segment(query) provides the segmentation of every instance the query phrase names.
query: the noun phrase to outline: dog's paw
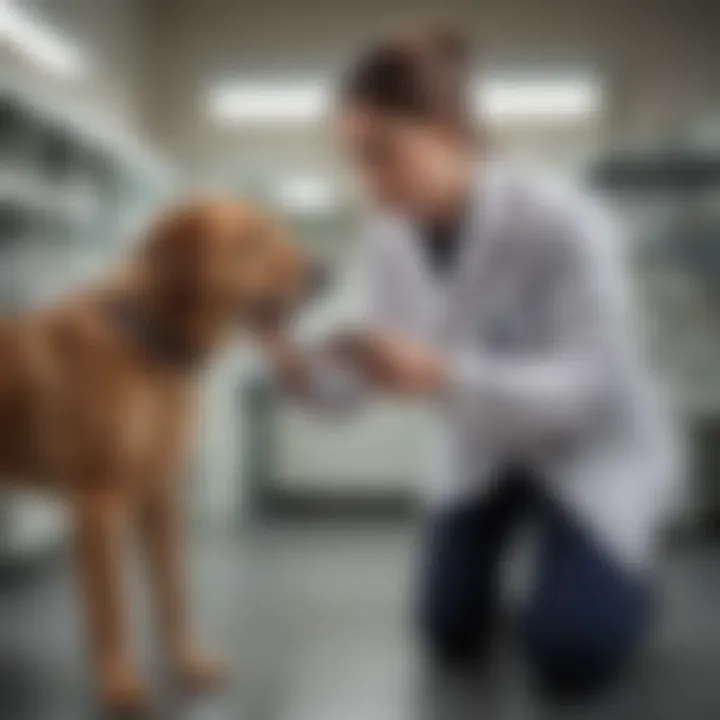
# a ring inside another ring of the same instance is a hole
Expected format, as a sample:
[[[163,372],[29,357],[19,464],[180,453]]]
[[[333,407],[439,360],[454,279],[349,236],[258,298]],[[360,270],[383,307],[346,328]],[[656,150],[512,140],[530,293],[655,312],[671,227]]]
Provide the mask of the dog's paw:
[[[225,664],[218,659],[212,657],[197,649],[191,649],[183,652],[174,662],[174,669],[178,681],[187,688],[193,690],[201,690],[210,689],[220,686],[227,680],[228,674]]]
[[[143,680],[135,671],[128,667],[118,667],[104,673],[101,682],[102,701],[112,717],[125,718],[139,717],[147,714],[151,707],[150,696]]]

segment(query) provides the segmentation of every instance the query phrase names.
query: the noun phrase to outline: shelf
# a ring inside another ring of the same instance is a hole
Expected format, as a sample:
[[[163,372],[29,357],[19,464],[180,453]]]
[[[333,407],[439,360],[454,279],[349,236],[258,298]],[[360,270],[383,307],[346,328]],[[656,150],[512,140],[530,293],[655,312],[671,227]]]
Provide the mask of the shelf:
[[[43,232],[50,241],[53,236],[81,240],[94,237],[115,246],[126,238],[127,228],[150,212],[167,194],[171,186],[169,170],[155,154],[107,120],[93,117],[90,113],[68,108],[50,98],[33,94],[16,87],[0,87],[0,243],[10,238],[14,241],[23,234],[39,237]]]
[[[7,172],[0,172],[0,209],[12,209],[39,216],[49,220],[75,225],[87,222],[92,212],[88,202],[83,202],[79,196],[74,200],[65,193],[24,176],[20,173]]]
[[[171,182],[171,173],[165,161],[122,129],[114,125],[109,118],[95,115],[88,111],[35,94],[31,94],[11,84],[0,88],[0,103],[12,107],[14,111],[22,116],[27,124],[35,126],[39,132],[51,132],[65,138],[72,145],[102,160],[110,166],[132,177],[135,181],[155,185],[163,185]]]
[[[651,152],[628,152],[611,154],[597,161],[590,169],[589,175],[592,182],[606,190],[615,191],[689,191],[720,186],[720,150],[698,149],[670,149]]]

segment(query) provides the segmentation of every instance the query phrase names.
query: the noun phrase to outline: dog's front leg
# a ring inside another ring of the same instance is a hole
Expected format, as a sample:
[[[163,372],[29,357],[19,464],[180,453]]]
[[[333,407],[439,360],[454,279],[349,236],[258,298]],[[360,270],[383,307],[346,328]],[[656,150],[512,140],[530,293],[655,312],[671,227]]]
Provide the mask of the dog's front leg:
[[[186,589],[186,566],[182,544],[183,513],[180,498],[182,494],[178,485],[166,481],[152,484],[142,506],[141,519],[141,531],[149,573],[156,600],[157,612],[170,662],[179,679],[189,686],[200,689],[218,684],[226,676],[222,664],[211,658],[199,649],[191,631]]]
[[[103,701],[113,710],[130,713],[140,713],[146,708],[148,700],[144,685],[131,658],[125,617],[126,609],[122,594],[122,572],[123,540],[128,510],[125,500],[119,493],[105,490],[82,495],[74,501],[77,558],[85,597],[90,642]]]

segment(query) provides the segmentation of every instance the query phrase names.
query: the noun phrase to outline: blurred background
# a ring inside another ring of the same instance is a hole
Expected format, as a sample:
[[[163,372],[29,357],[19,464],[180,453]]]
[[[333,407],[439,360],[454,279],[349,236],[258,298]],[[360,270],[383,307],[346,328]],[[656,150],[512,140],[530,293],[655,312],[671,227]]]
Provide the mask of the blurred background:
[[[650,358],[670,397],[687,442],[690,467],[668,531],[667,607],[647,671],[622,706],[632,718],[639,709],[659,718],[711,718],[720,713],[720,693],[711,676],[720,659],[720,554],[716,551],[720,507],[720,5],[702,0],[448,0],[440,5],[406,0],[304,0],[0,0],[0,302],[5,313],[41,305],[105,269],[139,238],[150,215],[170,198],[197,191],[244,195],[272,207],[303,244],[332,263],[338,280],[332,293],[303,320],[302,332],[318,334],[352,309],[355,291],[353,257],[361,207],[335,150],[327,116],[333,80],[357,48],[387,26],[424,16],[447,18],[464,29],[477,46],[476,109],[496,147],[523,161],[572,175],[605,195],[625,223],[627,260],[634,277]],[[342,425],[306,415],[278,396],[251,347],[242,345],[218,360],[206,378],[198,455],[190,481],[191,549],[200,622],[232,660],[237,679],[228,697],[174,706],[168,717],[333,718],[475,717],[488,701],[466,688],[436,688],[422,676],[413,646],[407,590],[413,579],[416,497],[429,418],[422,408],[379,401],[356,419]],[[0,718],[92,718],[62,514],[43,499],[3,491],[0,507],[0,661]],[[522,674],[509,656],[492,702],[497,717],[539,717],[543,711],[523,688]],[[143,633],[139,641],[150,655],[153,644]]]

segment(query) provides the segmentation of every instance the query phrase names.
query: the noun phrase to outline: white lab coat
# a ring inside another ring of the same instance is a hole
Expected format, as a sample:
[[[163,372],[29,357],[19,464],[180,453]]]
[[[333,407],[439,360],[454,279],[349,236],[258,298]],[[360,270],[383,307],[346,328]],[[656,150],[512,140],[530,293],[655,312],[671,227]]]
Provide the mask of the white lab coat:
[[[648,566],[657,524],[668,504],[677,466],[673,433],[637,351],[637,338],[628,315],[616,237],[606,216],[576,189],[489,162],[478,173],[473,206],[466,223],[455,275],[443,283],[424,262],[422,241],[410,221],[395,217],[374,218],[365,245],[367,324],[395,329],[430,344],[445,357],[449,371],[448,385],[437,402],[442,420],[430,474],[431,497],[438,503],[459,502],[464,496],[482,494],[494,478],[492,470],[506,458],[521,458],[532,462],[560,502],[602,542],[614,556],[633,565]],[[319,354],[312,361],[310,400],[326,408],[350,408],[365,394],[358,378]]]

